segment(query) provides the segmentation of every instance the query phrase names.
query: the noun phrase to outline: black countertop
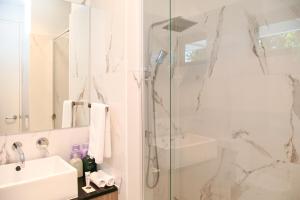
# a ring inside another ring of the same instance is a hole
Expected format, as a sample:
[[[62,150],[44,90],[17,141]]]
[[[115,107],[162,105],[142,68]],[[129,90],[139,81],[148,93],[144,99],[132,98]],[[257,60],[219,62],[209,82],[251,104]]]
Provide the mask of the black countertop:
[[[97,197],[114,192],[116,192],[118,190],[116,186],[106,187],[102,188],[98,188],[96,185],[91,182],[91,185],[96,191],[89,193],[87,193],[81,188],[85,186],[85,180],[82,176],[81,178],[78,178],[78,197],[71,200],[89,200],[89,199]]]

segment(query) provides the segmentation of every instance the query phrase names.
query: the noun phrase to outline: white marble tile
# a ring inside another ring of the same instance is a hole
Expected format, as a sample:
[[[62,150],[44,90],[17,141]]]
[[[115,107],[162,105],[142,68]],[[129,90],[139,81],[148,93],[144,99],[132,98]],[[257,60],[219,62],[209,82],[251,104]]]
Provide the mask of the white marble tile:
[[[46,137],[49,141],[49,148],[48,146],[49,155],[58,155],[67,161],[69,161],[70,157],[71,148],[73,144],[82,144],[88,142],[88,128],[78,128],[74,129],[65,129],[57,130],[42,132],[31,133],[19,135],[0,136],[0,144],[6,143],[6,151],[9,156],[9,163],[18,161],[18,158],[16,154],[12,149],[12,144],[17,141],[22,142],[22,149],[24,152],[26,160],[30,160],[39,158],[43,157],[44,154],[37,149],[36,143],[38,139],[42,137]]]

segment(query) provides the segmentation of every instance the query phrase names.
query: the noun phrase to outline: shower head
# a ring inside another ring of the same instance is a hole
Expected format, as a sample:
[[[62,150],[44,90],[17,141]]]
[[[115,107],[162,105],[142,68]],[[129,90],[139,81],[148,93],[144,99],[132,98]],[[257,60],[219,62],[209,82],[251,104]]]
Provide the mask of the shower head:
[[[197,24],[198,23],[190,20],[189,20],[182,18],[184,17],[178,16],[173,18],[161,21],[156,22],[150,25],[151,29],[155,27],[166,23],[169,22],[168,24],[163,27],[163,29],[174,31],[176,32],[180,32],[184,31],[189,28]]]
[[[164,60],[168,53],[168,52],[162,49],[159,51],[159,53],[155,61],[155,62],[157,65],[162,64]]]
[[[165,26],[164,25],[163,29],[170,30],[176,32],[182,32],[191,27],[197,24],[197,22],[196,22],[182,18],[181,16],[173,18],[172,18],[169,23]]]

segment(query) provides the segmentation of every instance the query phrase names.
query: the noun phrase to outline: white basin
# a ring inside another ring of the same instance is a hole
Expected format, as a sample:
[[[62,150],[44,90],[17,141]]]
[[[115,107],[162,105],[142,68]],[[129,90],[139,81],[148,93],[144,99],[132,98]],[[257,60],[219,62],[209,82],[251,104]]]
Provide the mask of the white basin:
[[[75,168],[74,168],[61,158],[58,156],[54,156],[46,158],[28,161],[25,162],[25,167],[20,171],[16,171],[15,169],[17,165],[14,163],[0,166],[0,199],[3,200],[65,200],[75,198],[78,196],[77,181],[77,173]]]
[[[176,169],[189,166],[196,164],[213,159],[217,157],[217,143],[216,139],[205,137],[199,135],[193,134],[185,134],[182,136],[177,136],[172,139],[172,143],[171,147],[172,151],[172,162],[171,160],[172,165],[172,169]],[[157,142],[159,162],[161,169],[170,169],[170,140],[168,136],[164,137],[157,138]]]

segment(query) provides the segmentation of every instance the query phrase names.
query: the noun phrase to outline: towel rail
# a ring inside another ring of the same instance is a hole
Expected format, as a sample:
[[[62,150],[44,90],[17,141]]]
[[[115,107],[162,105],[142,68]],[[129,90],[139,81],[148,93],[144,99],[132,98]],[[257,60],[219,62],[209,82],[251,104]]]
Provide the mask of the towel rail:
[[[88,107],[91,108],[91,103],[88,103]],[[110,111],[109,110],[108,106],[107,108],[106,106],[106,112]]]
[[[77,101],[77,103],[75,100],[73,103],[72,101],[72,106],[84,105],[85,102],[81,101]],[[91,103],[88,103],[88,108],[91,108]],[[109,110],[108,106],[107,108],[106,106],[106,112],[110,111]]]

